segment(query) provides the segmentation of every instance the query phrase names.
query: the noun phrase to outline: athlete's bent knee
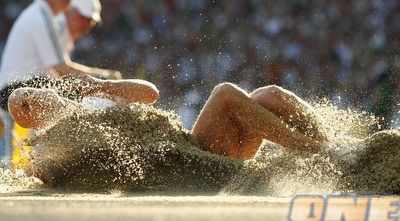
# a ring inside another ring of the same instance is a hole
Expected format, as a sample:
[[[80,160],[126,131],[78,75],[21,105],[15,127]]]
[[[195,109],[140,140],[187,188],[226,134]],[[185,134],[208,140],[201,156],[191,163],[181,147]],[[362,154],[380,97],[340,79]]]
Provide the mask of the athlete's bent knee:
[[[275,85],[271,85],[260,88],[259,88],[253,92],[250,96],[253,100],[257,101],[274,100],[281,97],[285,92],[285,91],[282,87]]]

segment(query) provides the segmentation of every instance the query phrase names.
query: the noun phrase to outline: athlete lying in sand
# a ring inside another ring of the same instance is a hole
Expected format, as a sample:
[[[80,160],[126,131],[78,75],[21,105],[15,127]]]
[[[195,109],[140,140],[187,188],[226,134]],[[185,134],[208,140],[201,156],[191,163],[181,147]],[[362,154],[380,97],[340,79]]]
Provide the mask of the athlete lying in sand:
[[[65,79],[67,87],[64,85],[41,89],[26,87],[15,89],[10,95],[8,99],[8,108],[13,118],[20,126],[37,130],[45,127],[54,120],[55,113],[59,114],[64,111],[67,111],[66,107],[69,105],[75,106],[79,106],[78,102],[59,96],[60,93],[68,97],[76,91],[79,93],[78,97],[83,96],[91,96],[107,98],[115,102],[116,105],[125,105],[129,103],[136,102],[151,104],[157,100],[159,95],[156,86],[149,82],[142,80],[133,79],[117,80],[102,80],[86,75],[77,77]],[[68,90],[68,94],[63,94],[63,90]],[[57,85],[61,79],[55,79]],[[41,78],[37,81],[43,81]]]
[[[193,128],[192,133],[199,143],[202,149],[217,154],[229,157],[248,159],[252,158],[259,148],[264,138],[286,147],[301,149],[317,150],[323,141],[327,139],[320,120],[310,105],[291,92],[277,86],[268,86],[260,88],[249,94],[235,85],[227,82],[216,86],[200,114]],[[21,88],[14,91],[9,98],[8,107],[13,118],[20,126],[39,130],[45,127],[54,120],[54,115],[58,116],[62,112],[68,111],[67,106],[80,106],[77,102],[69,100],[58,95],[54,90],[44,89]],[[155,102],[158,97],[158,92],[154,85],[146,81],[128,80],[119,81],[101,80],[89,77],[77,79],[73,86],[85,95],[96,96],[100,95],[115,101],[118,106],[134,102],[151,103]]]

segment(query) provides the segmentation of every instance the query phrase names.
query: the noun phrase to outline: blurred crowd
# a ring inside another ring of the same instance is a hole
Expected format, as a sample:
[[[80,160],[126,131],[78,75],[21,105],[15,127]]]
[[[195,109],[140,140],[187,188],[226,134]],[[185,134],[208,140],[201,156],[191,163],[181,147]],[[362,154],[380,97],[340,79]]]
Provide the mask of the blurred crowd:
[[[326,0],[322,1],[302,0],[217,0],[103,0],[102,24],[95,27],[92,32],[77,41],[73,59],[87,65],[120,70],[125,78],[137,78],[149,80],[160,88],[160,99],[156,105],[161,108],[176,111],[181,117],[185,127],[190,129],[197,115],[215,85],[225,81],[234,82],[249,91],[262,86],[273,84],[280,85],[295,92],[305,99],[325,98],[344,108],[358,108],[384,117],[388,126],[392,123],[388,122],[397,113],[398,88],[400,65],[400,3],[396,0]],[[9,31],[18,14],[32,1],[24,0],[2,0],[0,4],[0,54],[3,48]]]

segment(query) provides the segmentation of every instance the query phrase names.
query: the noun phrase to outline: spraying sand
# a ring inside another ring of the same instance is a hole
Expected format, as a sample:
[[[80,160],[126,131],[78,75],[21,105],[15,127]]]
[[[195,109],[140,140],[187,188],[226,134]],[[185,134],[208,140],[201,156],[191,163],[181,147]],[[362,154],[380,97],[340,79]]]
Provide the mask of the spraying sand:
[[[147,105],[133,104],[127,107],[113,108],[103,111],[91,111],[81,110],[74,113],[54,126],[39,134],[32,140],[32,144],[39,146],[33,159],[33,172],[50,186],[71,189],[104,190],[118,189],[123,191],[146,190],[213,191],[217,191],[240,169],[242,161],[218,156],[200,150],[191,135],[183,129],[175,114],[162,111]]]
[[[90,110],[77,109],[53,126],[37,134],[29,142],[38,148],[32,158],[32,167],[26,172],[33,174],[45,182],[47,187],[76,191],[129,192],[148,191],[177,192],[185,194],[214,193],[227,194],[246,194],[270,196],[292,196],[297,193],[378,193],[395,194],[400,192],[400,181],[396,173],[400,168],[398,157],[400,153],[399,144],[400,135],[398,130],[384,131],[366,137],[367,128],[376,122],[372,119],[367,119],[360,113],[339,110],[328,104],[316,105],[318,113],[326,120],[326,125],[336,131],[330,135],[330,139],[319,152],[291,151],[278,145],[267,142],[259,150],[254,159],[245,161],[219,156],[200,150],[190,133],[182,128],[182,124],[174,113],[160,110],[148,105],[133,104],[126,107],[116,107],[105,110]]]

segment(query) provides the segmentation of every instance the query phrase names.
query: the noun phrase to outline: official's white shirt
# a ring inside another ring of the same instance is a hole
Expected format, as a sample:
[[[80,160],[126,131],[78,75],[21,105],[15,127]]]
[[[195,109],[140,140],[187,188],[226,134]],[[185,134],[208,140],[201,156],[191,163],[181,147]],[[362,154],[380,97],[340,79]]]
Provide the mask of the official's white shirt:
[[[65,53],[70,57],[71,57],[71,53],[74,49],[74,42],[71,36],[69,28],[67,23],[67,19],[65,13],[61,13],[55,17],[58,24],[58,31],[60,47],[63,53]]]
[[[0,89],[15,80],[23,80],[24,77],[36,74],[39,70],[52,67],[69,59],[68,55],[61,50],[58,37],[59,31],[57,22],[55,20],[55,16],[46,0],[36,0],[23,11],[14,24],[8,37],[2,57],[2,60],[0,64]]]

